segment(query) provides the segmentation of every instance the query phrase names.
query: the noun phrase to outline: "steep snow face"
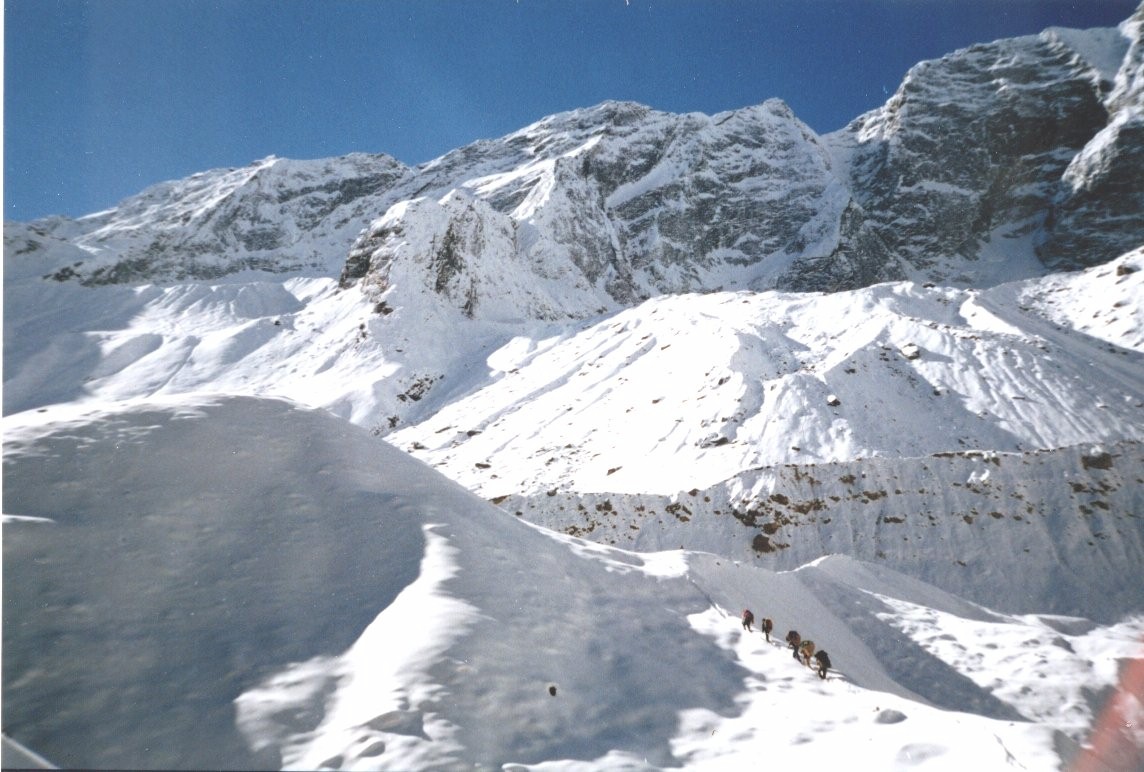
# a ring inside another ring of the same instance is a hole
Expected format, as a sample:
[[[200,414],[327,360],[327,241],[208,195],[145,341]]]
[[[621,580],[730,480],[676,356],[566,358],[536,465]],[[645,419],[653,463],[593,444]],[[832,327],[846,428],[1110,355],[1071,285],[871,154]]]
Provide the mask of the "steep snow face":
[[[1124,110],[1139,110],[1144,104],[1144,7],[1142,7],[1120,25],[1120,31],[1130,42],[1130,47],[1116,75],[1114,88],[1109,96],[1109,108],[1114,114]]]
[[[469,319],[517,323],[531,319],[564,319],[577,317],[588,308],[603,308],[614,305],[606,292],[590,284],[582,273],[568,260],[546,258],[547,251],[528,243],[517,222],[459,189],[438,200],[418,199],[397,204],[358,238],[339,282],[346,289],[360,278],[364,295],[382,315],[398,309],[419,310],[443,306]]]
[[[82,409],[58,406],[7,418],[4,427],[4,732],[64,767],[175,768],[335,767],[368,769],[586,765],[596,769],[711,768],[760,758],[817,767],[855,748],[874,766],[1053,768],[1074,755],[1123,659],[1138,655],[1144,618],[1105,628],[1081,618],[1000,615],[884,568],[837,556],[782,574],[701,552],[632,553],[537,529],[471,495],[423,465],[330,414],[264,398],[195,398]],[[822,681],[776,642],[740,628],[738,613],[744,604],[775,620],[777,637],[794,628],[830,653],[833,669]]]
[[[469,238],[471,257],[480,254],[494,280],[470,282],[464,309],[481,305],[526,318],[585,318],[655,295],[726,286],[774,286],[789,268],[789,259],[816,244],[837,242],[836,221],[845,197],[830,170],[831,159],[812,133],[777,99],[761,106],[718,115],[672,115],[618,102],[551,117],[495,144],[480,143],[418,170],[429,190],[446,180],[490,205],[468,205],[450,224],[418,233],[425,205],[397,205],[356,241],[342,276],[343,285],[360,278],[368,284],[388,284],[386,277],[370,277],[370,270],[386,275],[402,257],[400,244],[430,283],[437,284],[441,265],[454,266],[456,258],[441,258],[460,232],[512,235],[512,242]],[[548,287],[544,301],[507,292],[524,281],[564,285],[563,298],[552,297],[559,289]],[[394,247],[384,255],[375,251],[387,237]],[[507,259],[510,270],[497,270]]]

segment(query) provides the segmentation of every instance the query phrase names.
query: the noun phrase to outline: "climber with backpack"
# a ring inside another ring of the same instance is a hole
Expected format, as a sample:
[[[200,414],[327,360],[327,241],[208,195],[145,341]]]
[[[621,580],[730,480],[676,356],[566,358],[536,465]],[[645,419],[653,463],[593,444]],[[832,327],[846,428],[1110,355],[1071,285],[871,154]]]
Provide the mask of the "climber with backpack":
[[[827,676],[827,672],[831,666],[830,659],[825,650],[819,650],[813,655],[818,664],[818,669],[817,671],[820,678],[825,680]]]
[[[766,641],[770,642],[769,634],[773,629],[773,622],[771,618],[763,618],[760,623],[761,630],[763,631],[766,637]]]
[[[798,660],[799,658],[798,648],[801,642],[801,638],[798,632],[794,630],[790,630],[787,634],[785,639],[793,653],[792,655],[794,659]]]
[[[749,632],[752,631],[752,627],[754,619],[753,613],[748,609],[744,609],[742,616],[742,627]]]

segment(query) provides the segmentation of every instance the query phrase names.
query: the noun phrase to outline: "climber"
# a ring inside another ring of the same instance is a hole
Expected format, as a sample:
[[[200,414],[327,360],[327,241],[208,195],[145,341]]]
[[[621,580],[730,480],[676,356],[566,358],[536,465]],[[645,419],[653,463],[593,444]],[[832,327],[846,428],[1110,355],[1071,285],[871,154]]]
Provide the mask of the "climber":
[[[827,672],[831,666],[830,659],[825,650],[819,650],[813,655],[818,664],[818,674],[821,679],[826,679],[827,675]]]
[[[789,646],[793,652],[793,658],[798,659],[798,649],[801,639],[801,638],[798,632],[794,630],[790,630],[787,634],[785,639]]]
[[[799,645],[798,653],[801,657],[802,662],[808,667],[810,667],[810,661],[815,651],[815,645],[813,641],[808,639],[803,639]]]
[[[770,640],[769,635],[773,628],[773,622],[771,618],[763,618],[761,621],[760,626],[766,637],[766,641],[769,642]]]
[[[749,632],[752,631],[752,626],[754,619],[753,613],[748,609],[744,609],[742,616],[742,627]]]

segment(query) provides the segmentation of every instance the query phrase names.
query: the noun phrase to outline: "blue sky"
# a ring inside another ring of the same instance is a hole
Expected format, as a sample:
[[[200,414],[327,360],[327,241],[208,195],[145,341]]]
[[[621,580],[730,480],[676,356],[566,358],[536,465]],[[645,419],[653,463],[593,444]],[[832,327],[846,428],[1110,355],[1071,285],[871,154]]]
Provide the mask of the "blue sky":
[[[385,152],[408,164],[421,163],[474,140],[501,136],[552,113],[614,99],[634,100],[665,111],[714,113],[780,97],[817,132],[831,131],[886,100],[912,64],[976,42],[1039,31],[1048,26],[1112,26],[1132,14],[1134,0],[344,0],[4,0],[4,219],[26,220],[50,214],[80,215],[108,207],[151,184],[212,168],[243,165],[271,154],[295,158],[320,158],[354,152]]]

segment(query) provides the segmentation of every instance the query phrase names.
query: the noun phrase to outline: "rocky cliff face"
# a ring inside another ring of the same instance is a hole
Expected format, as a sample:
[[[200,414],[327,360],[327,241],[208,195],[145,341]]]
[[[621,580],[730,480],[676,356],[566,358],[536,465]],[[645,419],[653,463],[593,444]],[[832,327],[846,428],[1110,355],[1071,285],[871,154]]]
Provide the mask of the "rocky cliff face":
[[[832,211],[845,196],[831,172],[832,158],[815,135],[778,100],[757,107],[718,115],[670,115],[632,104],[610,103],[545,119],[480,152],[480,146],[453,153],[419,171],[434,196],[452,184],[454,190],[440,199],[450,221],[432,227],[433,237],[414,236],[426,205],[401,203],[365,231],[353,246],[341,278],[343,286],[376,273],[372,288],[393,286],[389,277],[400,252],[432,273],[443,261],[461,271],[459,262],[445,255],[461,233],[471,258],[515,266],[510,272],[487,277],[477,295],[496,307],[500,301],[516,305],[516,315],[543,318],[580,317],[614,309],[658,294],[708,290],[722,286],[773,285],[792,254],[834,232]],[[518,284],[518,271],[527,272],[530,285],[547,286],[545,302],[503,295],[504,285]],[[495,246],[479,234],[512,233],[512,238]],[[451,205],[459,193],[484,205]],[[475,305],[466,299],[458,306],[471,316]],[[475,169],[479,174],[458,181],[454,175]],[[459,299],[439,289],[454,306]]]
[[[1098,262],[1110,253],[1127,250],[1139,244],[1144,230],[1144,135],[1144,5],[1119,28],[1130,45],[1115,76],[1112,89],[1104,103],[1109,115],[1108,121],[1071,160],[1063,175],[1050,209],[1048,231],[1039,253],[1048,266],[1065,268]]]
[[[211,278],[245,269],[334,273],[340,268],[343,289],[361,282],[379,308],[402,304],[401,294],[416,288],[473,318],[582,318],[667,293],[738,288],[834,291],[902,278],[972,286],[1104,262],[1144,242],[1144,103],[1141,88],[1141,11],[1117,30],[1050,30],[1039,35],[975,46],[914,67],[888,103],[832,135],[818,137],[779,100],[714,116],[665,114],[637,104],[615,102],[552,116],[501,139],[477,142],[412,170],[387,157],[358,155],[313,162],[268,161],[157,186],[105,213],[82,219],[7,226],[9,244],[31,260],[40,240],[67,242],[91,256],[44,272],[89,284]]]
[[[855,221],[867,227],[866,242],[843,239],[834,253],[820,262],[828,268],[835,260],[868,260],[875,266],[886,264],[882,254],[894,255],[924,277],[940,282],[964,274],[972,281],[976,261],[991,240],[1009,241],[1012,248],[1031,234],[1040,243],[1037,256],[1053,267],[1077,267],[1106,261],[1137,244],[1144,232],[1137,227],[1121,233],[1127,242],[1101,249],[1092,243],[1097,223],[1065,223],[1053,212],[1060,207],[1068,166],[1110,122],[1104,98],[1112,87],[1112,72],[1101,70],[1103,60],[1123,58],[1124,40],[1112,30],[1083,32],[1061,30],[973,47],[911,68],[900,88],[885,106],[866,115],[827,139],[846,164]],[[1140,194],[1139,183],[1135,191],[1104,189],[1102,195]],[[1132,162],[1116,152],[1111,167]]]

